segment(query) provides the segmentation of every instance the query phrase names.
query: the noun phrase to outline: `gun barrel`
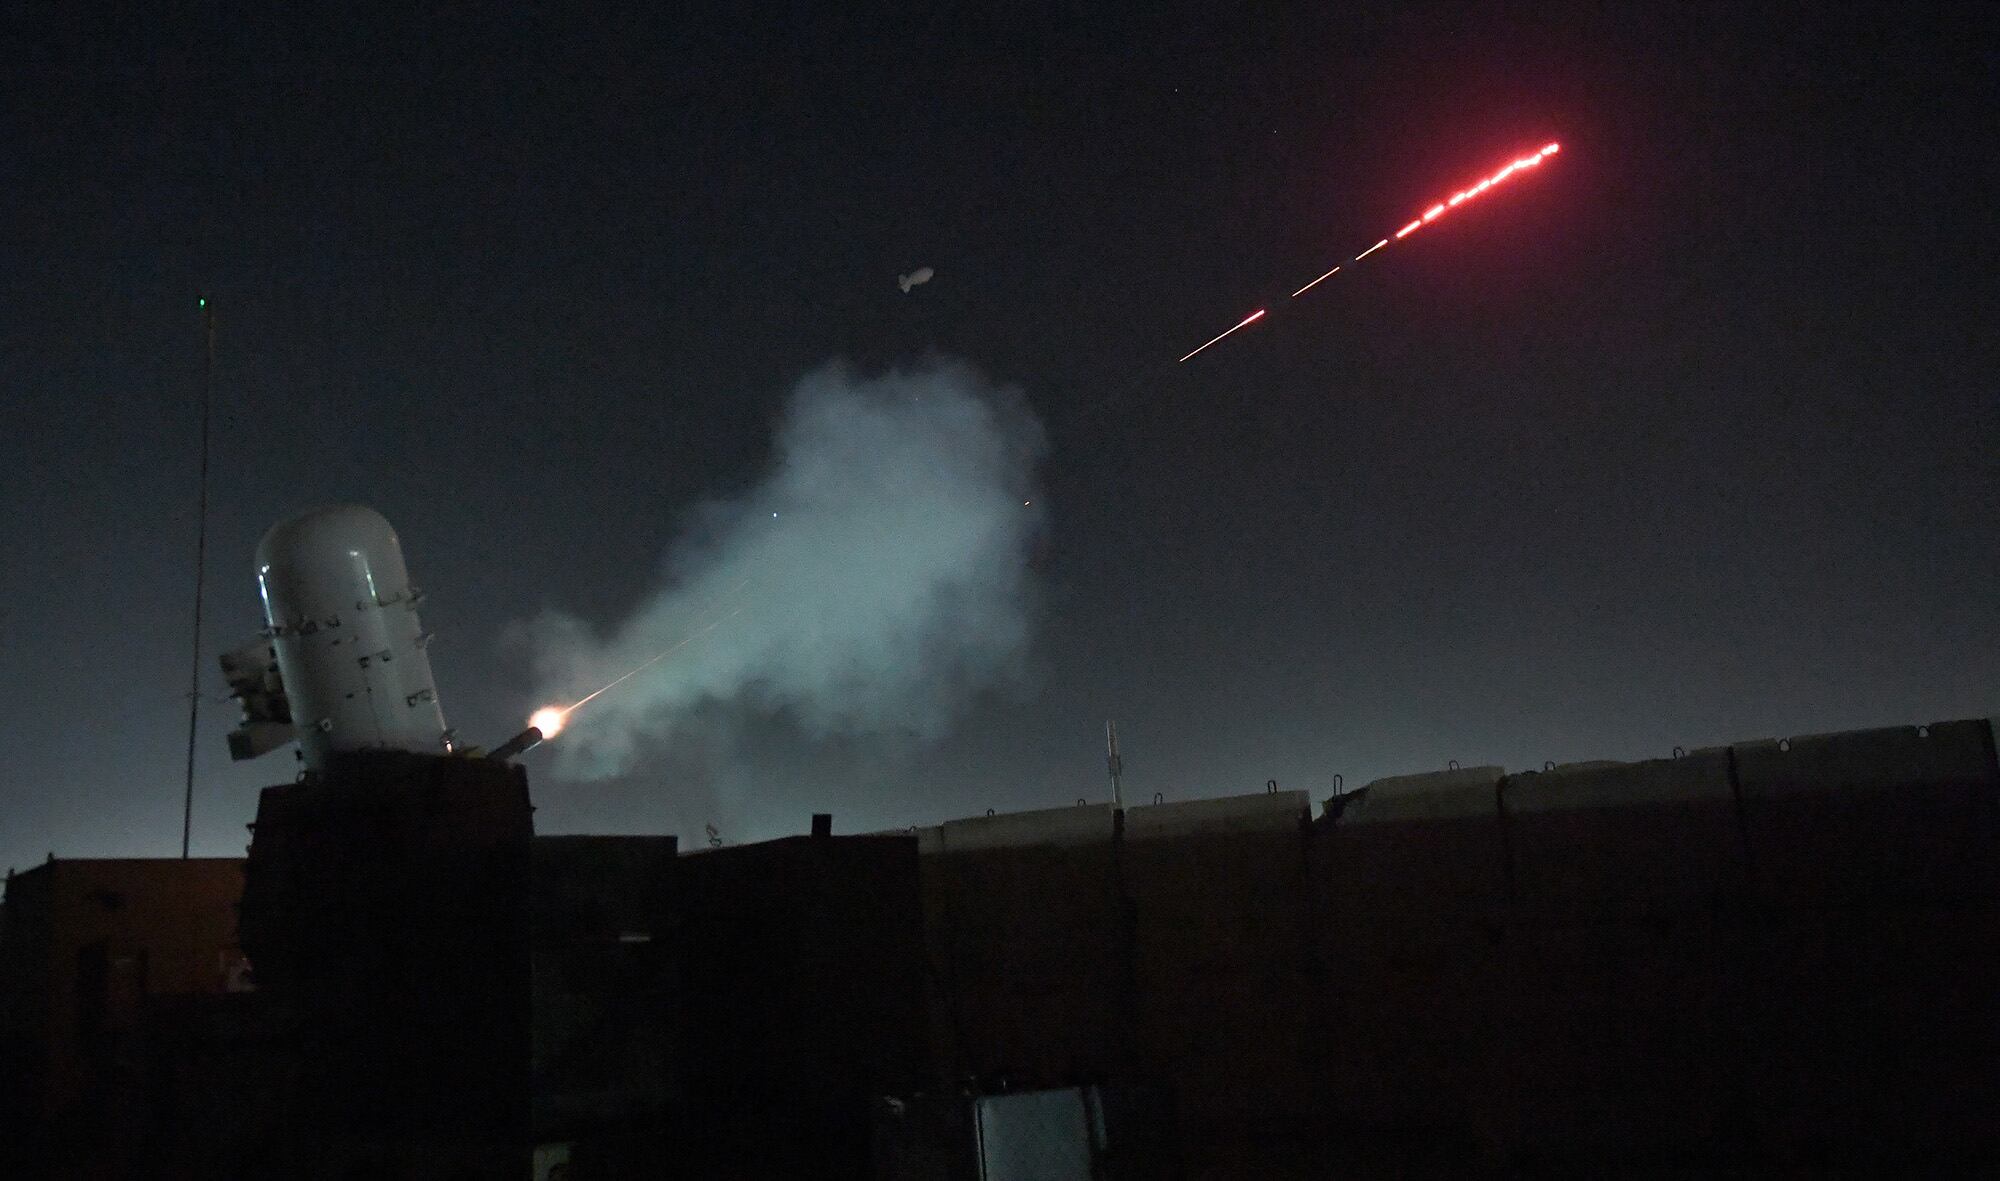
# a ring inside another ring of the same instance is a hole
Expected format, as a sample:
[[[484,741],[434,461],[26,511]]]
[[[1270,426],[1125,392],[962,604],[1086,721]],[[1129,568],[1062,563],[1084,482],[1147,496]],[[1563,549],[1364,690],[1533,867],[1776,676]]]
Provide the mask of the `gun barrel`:
[[[539,727],[530,726],[492,751],[487,757],[495,761],[506,762],[540,744],[545,736]]]

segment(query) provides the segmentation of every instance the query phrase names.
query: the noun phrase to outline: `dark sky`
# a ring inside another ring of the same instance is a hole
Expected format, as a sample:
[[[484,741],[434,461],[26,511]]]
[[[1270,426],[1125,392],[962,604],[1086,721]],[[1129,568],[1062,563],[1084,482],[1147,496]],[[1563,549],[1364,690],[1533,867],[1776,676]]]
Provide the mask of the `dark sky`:
[[[727,791],[756,795],[755,825],[798,831],[821,808],[844,830],[1067,802],[1102,790],[1101,722],[1119,718],[1131,792],[1183,798],[1475,763],[1644,757],[1727,740],[1993,713],[2000,700],[2000,400],[1996,400],[1995,38],[1955,6],[1531,5],[1219,5],[1105,5],[677,5],[596,17],[530,4],[420,12],[395,25],[197,4],[84,16],[85,5],[6,4],[0,68],[0,674],[10,725],[0,777],[0,863],[178,850],[192,572],[200,293],[220,308],[205,685],[219,690],[213,656],[257,627],[251,552],[272,521],[329,500],[369,502],[395,522],[420,583],[446,715],[468,739],[498,742],[538,703],[505,626],[554,605],[609,623],[643,597],[686,511],[758,478],[787,388],[836,355],[869,367],[948,353],[1024,390],[1051,434],[1033,686],[980,701],[940,747],[806,742],[779,718],[755,721],[758,758]],[[679,831],[694,838],[717,793],[670,756],[635,780],[584,786],[534,778],[542,831]],[[223,702],[203,707],[195,851],[240,852],[259,785],[291,778],[288,755],[232,767]],[[1561,156],[1283,308],[1288,292],[1496,163],[1555,138]],[[1185,366],[1172,359],[1262,304],[1278,314]],[[894,276],[924,263],[938,278],[906,298]]]

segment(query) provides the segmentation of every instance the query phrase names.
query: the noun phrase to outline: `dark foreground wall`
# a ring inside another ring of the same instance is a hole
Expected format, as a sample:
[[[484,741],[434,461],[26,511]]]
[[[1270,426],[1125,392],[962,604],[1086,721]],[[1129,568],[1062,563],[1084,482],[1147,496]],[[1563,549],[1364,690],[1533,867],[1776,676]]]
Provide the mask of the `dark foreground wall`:
[[[2000,897],[1996,892],[1996,763],[1989,724],[1975,721],[1721,748],[1643,764],[1589,764],[1513,776],[1470,772],[1386,788],[1304,828],[1272,812],[1176,828],[1132,808],[1105,847],[936,849],[924,864],[935,1003],[950,1015],[936,1043],[944,1072],[972,1078],[1071,1056],[1109,1082],[1169,1086],[1186,1170],[1199,1177],[1525,1168],[1596,1172],[1667,1166],[1952,1168],[2000,1163],[1993,1112],[2000,1103]],[[1076,961],[1074,973],[1052,970],[1052,948]]]
[[[678,1060],[688,1096],[671,1165],[694,1177],[861,1177],[867,1175],[873,1100],[919,1088],[929,1077],[922,991],[916,840],[908,836],[795,838],[690,855],[678,863],[682,1000]]]
[[[676,838],[669,836],[560,836],[535,838],[531,845],[532,1067],[533,1138],[537,1143],[591,1141],[607,1163],[657,1159],[672,1137],[661,1116],[683,1105],[676,1040],[679,1022]]]
[[[480,760],[386,753],[337,759],[321,779],[264,790],[248,859],[241,915],[242,944],[254,965],[260,998],[282,1023],[280,1050],[292,1067],[283,1096],[287,1176],[336,1176],[380,1166],[413,1176],[500,1175],[525,1159],[530,1139],[530,999],[529,908],[531,817],[525,775],[516,767]]]
[[[156,1159],[146,1148],[171,1139],[182,1113],[200,1109],[178,1066],[187,1056],[171,1040],[195,1015],[232,1007],[244,982],[243,959],[236,942],[236,905],[242,889],[242,861],[234,859],[58,859],[7,878],[4,911],[0,913],[0,1146],[0,1171],[69,1145],[88,1144],[100,1149],[98,1175],[115,1174]]]
[[[1086,1086],[1134,1105],[1109,1126],[1103,1176],[1290,1177],[1717,1169],[1995,1172],[2000,1155],[2000,772],[1988,723],[1973,721],[1715,748],[1642,764],[1580,764],[1513,776],[1482,768],[1378,783],[1311,816],[1300,794],[973,818],[911,836],[798,838],[675,857],[671,838],[530,838],[526,783],[518,770],[459,760],[393,758],[356,765],[339,781],[269,789],[260,807],[241,925],[260,991],[150,1009],[133,1053],[139,1092],[105,1099],[105,1114],[140,1109],[186,1175],[523,1175],[530,1144],[572,1142],[572,1176],[864,1176],[882,1161],[962,1158],[962,1115],[979,1096]],[[8,946],[40,963],[57,931],[32,939],[33,881],[10,893]],[[6,1024],[14,1046],[50,1027],[38,1018]]]

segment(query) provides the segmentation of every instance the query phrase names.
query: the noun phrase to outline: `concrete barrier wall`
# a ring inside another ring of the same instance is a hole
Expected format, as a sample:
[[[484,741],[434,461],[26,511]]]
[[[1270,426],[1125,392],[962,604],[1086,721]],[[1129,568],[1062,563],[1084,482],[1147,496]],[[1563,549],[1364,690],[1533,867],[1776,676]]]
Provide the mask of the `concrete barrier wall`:
[[[1993,898],[2000,881],[1995,872],[1996,790],[1990,725],[1982,719],[1742,744],[1734,748],[1745,832],[1758,894],[1771,905],[1877,906],[1888,902],[1975,906]]]
[[[687,1095],[685,1134],[676,1138],[674,1167],[696,1176],[790,1177],[864,1175],[872,1100],[882,1095],[911,1093],[932,1074],[924,1036],[923,931],[919,920],[917,840],[908,836],[798,837],[681,857],[677,867],[681,1004],[678,1071]]]
[[[1308,877],[1317,953],[1326,973],[1316,1004],[1322,1121],[1334,1142],[1387,1147],[1398,1155],[1419,1142],[1448,1147],[1470,1140],[1471,1100],[1485,1041],[1506,891],[1505,852],[1497,799],[1502,770],[1492,766],[1377,781],[1346,802],[1337,821],[1316,824]]]
[[[1131,1007],[1139,1061],[1149,1083],[1171,1091],[1186,1164],[1198,1173],[1217,1170],[1267,1176],[1286,1175],[1312,1155],[1320,1057],[1302,1043],[1313,1024],[1317,969],[1306,876],[1311,845],[1308,796],[1290,792],[1145,807],[1128,812],[1119,873],[1133,919]]]
[[[1713,749],[1662,761],[1580,764],[1507,777],[1500,792],[1508,860],[1508,913],[1475,1117],[1482,1143],[1520,1154],[1588,1152],[1604,1160],[1640,1160],[1688,1153],[1720,1137],[1734,1105],[1728,1009],[1730,973],[1717,923],[1743,899],[1743,849],[1726,749]]]
[[[1376,782],[1301,833],[1217,800],[1210,814],[1132,809],[1099,860],[1088,845],[926,857],[928,924],[954,950],[961,1014],[1007,1030],[1004,1054],[992,1036],[961,1059],[1117,1064],[1176,1090],[1195,1175],[1229,1175],[1232,1153],[1263,1144],[1259,1169],[1271,1175],[1428,1162],[1443,1169],[1495,1164],[1614,1170],[1649,1166],[1987,1160],[1998,1150],[1984,1115],[2000,1100],[2000,973],[1996,973],[1995,764],[1988,724],[1979,721],[1701,750],[1666,761],[1579,764],[1512,776],[1484,767]],[[1119,960],[1106,946],[1127,948],[1130,1011],[1110,1013],[1076,999],[1078,982],[1118,988]],[[1075,1053],[1124,1038],[1123,1052]],[[932,904],[948,882],[951,907]]]
[[[1061,1086],[1079,1078],[1107,1076],[1124,1068],[1127,1042],[1124,999],[1129,993],[1129,918],[1116,884],[1115,845],[1107,838],[1091,845],[1034,845],[954,851],[923,857],[921,875],[928,985],[933,999],[931,1024],[938,1057],[947,1078],[1006,1078],[1020,1085]]]
[[[371,1130],[436,1104],[469,1126],[512,1112],[526,1068],[527,924],[543,942],[540,1062],[602,1028],[591,1007],[612,994],[578,982],[627,958],[547,943],[579,930],[600,941],[637,929],[673,938],[672,1067],[650,1083],[671,1083],[696,1174],[786,1175],[860,1169],[873,1105],[881,1096],[1099,1084],[1171,1093],[1179,1155],[1191,1176],[1313,1176],[1505,1168],[1601,1175],[1653,1170],[1992,1172],[2000,1169],[1999,775],[1990,725],[1982,720],[1720,747],[1665,761],[1579,764],[1514,775],[1482,767],[1377,781],[1310,821],[1302,794],[1261,795],[1114,811],[1098,805],[958,821],[903,836],[800,838],[676,858],[669,883],[652,880],[653,849],[618,869],[612,846],[548,844],[540,853],[541,909],[528,911],[528,805],[519,770],[442,759],[325,789],[299,784],[264,794],[242,915],[246,942],[272,999],[314,1015],[314,1103],[333,1108],[349,1091],[369,1101],[341,1119]],[[641,900],[594,912],[595,881]],[[520,997],[494,987],[510,957],[519,958]],[[556,1088],[579,1096],[603,1080],[585,1069]]]
[[[1726,750],[1698,751],[1682,758],[1623,764],[1599,764],[1508,776],[1500,792],[1515,917],[1541,922],[1636,921],[1707,915],[1742,889],[1743,851]]]

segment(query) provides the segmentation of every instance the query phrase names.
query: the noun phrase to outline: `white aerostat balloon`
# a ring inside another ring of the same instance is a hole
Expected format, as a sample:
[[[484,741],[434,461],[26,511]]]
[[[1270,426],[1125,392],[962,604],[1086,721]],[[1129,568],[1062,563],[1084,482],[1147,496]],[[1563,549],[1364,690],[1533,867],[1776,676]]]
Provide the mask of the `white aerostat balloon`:
[[[914,272],[898,276],[898,283],[901,290],[907,295],[913,288],[928,282],[934,277],[934,269],[929,266],[918,267]]]

